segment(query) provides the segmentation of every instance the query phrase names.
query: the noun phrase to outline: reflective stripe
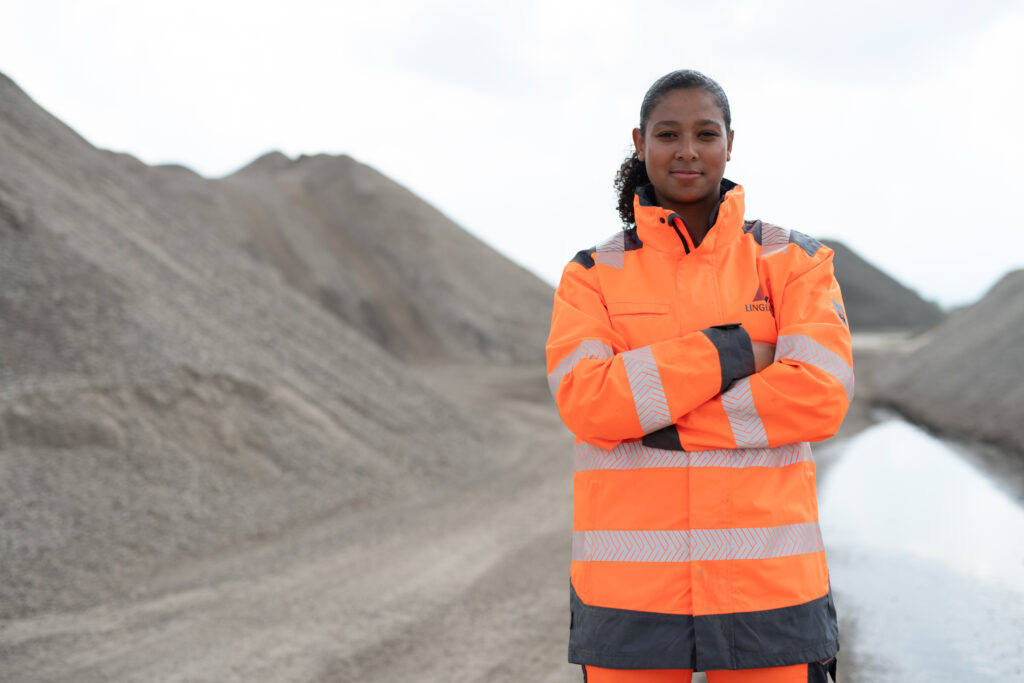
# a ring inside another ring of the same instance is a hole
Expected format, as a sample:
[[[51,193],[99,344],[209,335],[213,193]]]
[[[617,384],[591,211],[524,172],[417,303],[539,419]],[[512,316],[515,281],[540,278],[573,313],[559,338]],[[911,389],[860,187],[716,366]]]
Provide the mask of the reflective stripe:
[[[621,270],[624,266],[625,238],[625,232],[621,231],[597,246],[593,258],[595,263],[609,266]]]
[[[650,433],[673,424],[669,411],[658,367],[650,347],[647,346],[624,352],[622,357],[638,417],[644,433]]]
[[[790,230],[768,223],[762,223],[761,239],[762,249],[761,256],[767,256],[779,252],[785,252],[790,240]]]
[[[837,300],[833,299],[833,303],[834,309],[838,317],[840,318],[844,325],[849,326],[843,309]]]
[[[721,401],[731,427],[737,448],[760,448],[769,446],[764,426],[754,404],[750,388],[750,377],[744,377],[734,383],[733,387],[721,395]]]
[[[607,360],[614,356],[614,352],[608,344],[598,340],[584,340],[576,349],[560,361],[556,367],[548,376],[549,387],[553,396],[556,394],[558,386],[564,376],[570,372],[580,360],[589,359]]]
[[[809,522],[769,527],[678,530],[590,530],[573,532],[573,560],[587,562],[603,561],[620,562],[685,562],[701,560],[735,560],[776,558],[823,551],[823,543],[818,522]]]
[[[810,445],[804,441],[773,448],[736,449],[722,449],[691,452],[653,448],[643,445],[639,440],[621,444],[610,450],[605,450],[587,443],[574,443],[575,471],[606,470],[623,470],[678,467],[719,467],[736,468],[759,467],[784,467],[795,463],[813,461]]]
[[[845,390],[848,401],[852,401],[854,393],[854,377],[853,368],[837,354],[822,345],[811,337],[806,335],[782,335],[777,338],[775,360],[784,358],[810,364],[828,373],[841,383]]]

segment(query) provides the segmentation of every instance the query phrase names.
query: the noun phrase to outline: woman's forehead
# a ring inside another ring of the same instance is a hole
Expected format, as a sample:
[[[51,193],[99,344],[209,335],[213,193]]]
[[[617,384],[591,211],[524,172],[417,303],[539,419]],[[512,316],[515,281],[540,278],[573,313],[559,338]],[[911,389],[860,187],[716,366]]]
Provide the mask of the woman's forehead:
[[[664,94],[654,106],[649,116],[650,125],[655,125],[669,123],[686,123],[691,124],[703,122],[713,122],[720,126],[724,126],[724,115],[716,100],[712,94],[701,88],[675,89]]]

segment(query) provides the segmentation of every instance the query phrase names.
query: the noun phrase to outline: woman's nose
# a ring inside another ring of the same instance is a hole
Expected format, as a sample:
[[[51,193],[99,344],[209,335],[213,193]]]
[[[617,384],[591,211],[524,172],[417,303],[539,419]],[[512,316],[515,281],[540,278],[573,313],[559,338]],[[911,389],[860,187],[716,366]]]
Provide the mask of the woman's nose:
[[[683,137],[679,142],[679,145],[676,151],[676,157],[683,159],[692,160],[697,158],[696,147],[694,141]]]

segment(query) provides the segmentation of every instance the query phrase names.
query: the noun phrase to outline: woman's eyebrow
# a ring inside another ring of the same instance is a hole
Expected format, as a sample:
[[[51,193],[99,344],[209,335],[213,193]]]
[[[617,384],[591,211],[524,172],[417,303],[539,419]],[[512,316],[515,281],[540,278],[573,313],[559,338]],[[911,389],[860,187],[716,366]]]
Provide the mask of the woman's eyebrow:
[[[709,119],[704,119],[695,121],[693,125],[700,126],[714,126],[721,129],[721,124],[717,121]],[[653,123],[653,127],[662,126],[678,126],[680,122],[673,120],[664,120]]]

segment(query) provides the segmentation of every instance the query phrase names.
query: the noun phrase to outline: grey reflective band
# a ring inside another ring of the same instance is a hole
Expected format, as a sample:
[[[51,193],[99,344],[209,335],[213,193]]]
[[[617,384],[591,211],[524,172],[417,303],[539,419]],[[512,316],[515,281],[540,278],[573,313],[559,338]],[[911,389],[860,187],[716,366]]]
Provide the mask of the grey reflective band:
[[[621,270],[624,266],[625,238],[625,232],[621,231],[604,242],[598,245],[592,258],[595,263],[609,266]]]
[[[817,521],[770,527],[676,530],[589,530],[573,532],[572,560],[579,562],[686,562],[702,560],[739,560],[776,558],[824,551],[823,542]]]
[[[548,376],[549,387],[553,396],[556,394],[558,386],[564,376],[570,372],[580,360],[589,359],[607,360],[614,356],[614,350],[607,344],[598,340],[584,340],[576,349],[560,361],[556,367]]]
[[[650,347],[646,346],[624,352],[622,358],[633,397],[635,408],[644,434],[653,432],[673,424],[671,418],[658,367]]]
[[[769,446],[763,423],[756,409],[750,389],[750,377],[745,377],[735,382],[732,388],[721,395],[721,401],[731,427],[737,448],[761,448]]]
[[[810,445],[804,441],[774,448],[724,449],[688,452],[647,447],[638,441],[623,443],[608,451],[583,442],[574,444],[575,471],[606,470],[625,470],[657,468],[715,467],[736,468],[763,467],[784,467],[796,463],[813,461]]]
[[[768,223],[762,223],[761,238],[762,249],[761,256],[767,256],[779,252],[785,252],[790,240],[790,230]]]
[[[812,365],[832,375],[844,388],[848,401],[852,401],[854,393],[854,377],[853,368],[837,354],[823,346],[811,337],[806,335],[783,335],[778,337],[776,344],[775,360],[789,359]]]

